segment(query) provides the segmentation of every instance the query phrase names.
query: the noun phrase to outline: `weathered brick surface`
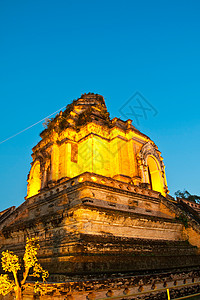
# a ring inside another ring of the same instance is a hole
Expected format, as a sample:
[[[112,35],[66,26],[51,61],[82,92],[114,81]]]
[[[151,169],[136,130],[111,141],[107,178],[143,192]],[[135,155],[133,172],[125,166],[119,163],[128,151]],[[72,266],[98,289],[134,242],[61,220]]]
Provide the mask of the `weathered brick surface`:
[[[191,276],[200,276],[191,272],[198,271],[200,263],[200,221],[199,217],[169,197],[163,160],[157,147],[151,139],[139,131],[131,124],[131,120],[123,121],[116,118],[110,120],[103,97],[99,95],[88,94],[75,101],[55,118],[41,135],[42,139],[33,149],[33,160],[28,180],[28,193],[25,202],[17,208],[12,207],[0,213],[0,251],[12,250],[22,258],[27,237],[39,237],[41,247],[38,254],[40,263],[51,273],[49,280],[58,284],[49,283],[49,293],[40,299],[56,299],[81,300],[107,297],[130,293],[140,293],[146,290],[155,290],[162,287],[180,285],[180,281],[186,280],[183,271],[191,281]],[[31,283],[24,293],[24,299],[33,299],[33,293]],[[151,294],[148,299],[159,299],[163,294],[157,296]],[[174,270],[180,273],[180,278],[175,276]],[[144,276],[157,271],[157,275]],[[170,273],[163,277],[164,270]],[[188,293],[180,290],[174,293]],[[13,299],[7,295],[5,299]],[[115,279],[121,273],[122,277]],[[34,299],[39,299],[35,294]]]

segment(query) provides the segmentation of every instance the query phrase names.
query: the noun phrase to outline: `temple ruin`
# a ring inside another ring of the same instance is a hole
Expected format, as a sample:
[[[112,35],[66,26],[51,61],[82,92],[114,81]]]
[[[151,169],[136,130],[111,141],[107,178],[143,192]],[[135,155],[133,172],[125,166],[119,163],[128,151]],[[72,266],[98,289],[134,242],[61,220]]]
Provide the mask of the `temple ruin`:
[[[11,207],[0,213],[0,239],[1,251],[11,250],[22,256],[26,237],[39,237],[41,247],[39,253],[39,261],[50,273],[50,295],[40,299],[102,299],[117,296],[127,297],[136,290],[142,292],[148,283],[154,291],[160,283],[165,288],[167,283],[176,280],[169,274],[180,274],[180,280],[189,280],[199,275],[200,221],[198,213],[188,209],[188,204],[179,202],[169,195],[163,159],[158,148],[152,140],[133,126],[131,120],[124,121],[118,118],[110,119],[103,96],[91,93],[85,94],[70,104],[54,118],[47,121],[45,130],[41,134],[41,141],[33,148],[31,168],[28,177],[27,195],[24,202],[17,208]],[[28,299],[34,299],[30,294]]]

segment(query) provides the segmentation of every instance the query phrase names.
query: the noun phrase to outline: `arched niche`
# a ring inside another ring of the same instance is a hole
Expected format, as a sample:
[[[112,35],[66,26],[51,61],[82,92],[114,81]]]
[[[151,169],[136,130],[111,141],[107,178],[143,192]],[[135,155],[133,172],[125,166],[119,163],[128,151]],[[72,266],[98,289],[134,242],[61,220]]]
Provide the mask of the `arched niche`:
[[[162,193],[163,193],[163,181],[159,164],[155,157],[154,157],[150,155],[147,158],[148,177],[149,183],[152,190],[158,191]]]
[[[38,194],[39,191],[41,187],[41,171],[40,162],[38,161],[36,161],[33,165],[31,169],[28,181],[28,190],[27,197],[30,197],[35,195]]]
[[[138,161],[138,165],[140,172],[141,179],[143,183],[147,183],[149,184],[151,189],[160,192],[163,196],[164,194],[165,197],[168,192],[165,173],[165,167],[161,156],[160,153],[155,145],[150,142],[147,142],[142,148],[139,153],[137,157]]]

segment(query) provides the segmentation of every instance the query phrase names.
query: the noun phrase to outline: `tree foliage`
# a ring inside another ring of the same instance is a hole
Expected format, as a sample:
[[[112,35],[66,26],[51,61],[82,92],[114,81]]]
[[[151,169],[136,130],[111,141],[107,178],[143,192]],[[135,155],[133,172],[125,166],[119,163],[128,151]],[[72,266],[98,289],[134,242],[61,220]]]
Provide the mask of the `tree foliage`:
[[[37,281],[34,288],[35,292],[39,292],[42,294],[44,294],[46,290],[45,284],[44,284],[46,280],[49,275],[48,271],[44,270],[42,266],[38,262],[37,254],[39,247],[38,238],[27,238],[23,260],[24,264],[23,269],[24,269],[23,276],[22,280],[19,280],[18,271],[22,269],[19,261],[19,257],[11,251],[6,251],[2,252],[2,257],[1,259],[3,271],[12,273],[14,280],[11,280],[7,274],[0,274],[0,294],[4,295],[4,296],[14,289],[16,298],[18,300],[22,299],[22,291],[25,287],[27,277],[30,276],[38,277],[42,276],[43,284]],[[29,273],[32,271],[32,274]]]
[[[187,190],[184,189],[182,193],[180,190],[179,190],[174,193],[176,197],[177,197],[181,198],[186,199],[195,203],[196,203],[200,204],[200,196],[190,194]]]
[[[2,275],[1,273],[0,278],[0,294],[2,294],[4,296],[10,292],[14,287],[15,285],[13,280],[10,280],[7,274]]]

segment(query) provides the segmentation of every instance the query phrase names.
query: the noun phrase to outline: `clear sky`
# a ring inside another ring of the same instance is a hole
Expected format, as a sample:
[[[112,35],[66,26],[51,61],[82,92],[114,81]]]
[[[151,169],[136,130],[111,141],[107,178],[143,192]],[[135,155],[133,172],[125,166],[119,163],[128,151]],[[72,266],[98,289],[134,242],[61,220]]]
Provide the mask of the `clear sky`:
[[[200,163],[199,159],[200,145],[200,124],[199,120],[200,100],[200,1],[173,0],[163,1],[147,1],[87,0],[81,1],[53,0],[21,0],[17,1],[0,0],[0,85],[1,123],[0,142],[44,118],[79,97],[82,93],[93,92],[103,95],[112,117],[123,117],[120,109],[138,90],[144,98],[148,107],[152,106],[158,114],[147,111],[147,118],[141,117],[139,124],[133,123],[156,143],[164,159],[169,189],[172,196],[176,190],[185,188],[194,194],[200,195]],[[30,168],[32,147],[40,140],[39,134],[43,129],[42,122],[32,128],[0,145],[0,210],[23,203],[26,192],[26,179]]]

